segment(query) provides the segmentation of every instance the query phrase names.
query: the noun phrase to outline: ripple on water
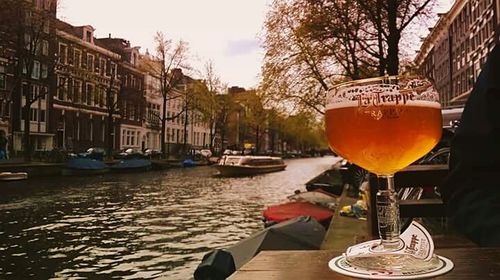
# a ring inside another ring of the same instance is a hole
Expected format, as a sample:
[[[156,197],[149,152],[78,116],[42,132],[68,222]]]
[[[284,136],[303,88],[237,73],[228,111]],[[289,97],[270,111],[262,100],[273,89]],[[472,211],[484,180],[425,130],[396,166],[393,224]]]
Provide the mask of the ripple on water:
[[[261,213],[266,206],[282,201],[296,189],[304,189],[304,183],[334,163],[333,158],[288,160],[288,168],[282,172],[247,178],[223,178],[211,177],[216,172],[210,167],[170,170],[166,172],[152,172],[145,176],[141,174],[109,174],[104,176],[49,179],[40,179],[36,185],[20,182],[15,190],[0,189],[0,220],[2,224],[0,235],[0,264],[0,273],[8,278],[23,279],[92,279],[96,278],[145,279],[189,279],[204,254],[215,248],[228,247],[262,228]]]

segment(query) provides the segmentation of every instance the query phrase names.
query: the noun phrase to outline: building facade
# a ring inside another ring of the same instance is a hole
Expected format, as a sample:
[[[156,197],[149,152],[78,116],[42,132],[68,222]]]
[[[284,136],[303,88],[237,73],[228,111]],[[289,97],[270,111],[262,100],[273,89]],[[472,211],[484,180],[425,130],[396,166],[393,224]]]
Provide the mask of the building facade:
[[[416,65],[419,66],[421,72],[434,80],[444,108],[463,106],[486,60],[488,55],[499,41],[500,37],[499,17],[500,0],[457,0],[447,13],[441,15],[438,21],[424,41],[415,60]]]
[[[80,152],[92,147],[107,147],[111,140],[114,148],[118,147],[120,136],[118,127],[121,117],[117,112],[112,112],[110,120],[110,111],[116,102],[122,84],[118,77],[117,66],[121,59],[120,55],[96,44],[96,40],[93,34],[94,28],[88,25],[76,27],[62,21],[58,21],[57,39],[58,61],[55,72],[56,88],[52,96],[52,126],[56,135],[55,147],[69,151]]]
[[[100,45],[113,51],[120,54],[121,58],[118,69],[119,76],[121,77],[121,89],[118,98],[118,106],[121,113],[120,132],[121,137],[119,147],[121,149],[133,148],[139,150],[144,150],[146,147],[146,129],[144,126],[146,119],[145,111],[146,105],[146,100],[144,88],[145,73],[140,70],[139,66],[140,60],[139,47],[131,47],[130,42],[121,38],[101,38],[97,40]]]
[[[0,129],[8,135],[10,150],[15,153],[24,149],[24,132],[27,124],[29,131],[31,152],[51,149],[54,136],[50,131],[49,120],[50,93],[53,88],[52,77],[55,61],[55,26],[57,1],[53,0],[25,1],[16,1],[2,0],[1,4],[0,19]],[[29,110],[24,109],[29,106]]]

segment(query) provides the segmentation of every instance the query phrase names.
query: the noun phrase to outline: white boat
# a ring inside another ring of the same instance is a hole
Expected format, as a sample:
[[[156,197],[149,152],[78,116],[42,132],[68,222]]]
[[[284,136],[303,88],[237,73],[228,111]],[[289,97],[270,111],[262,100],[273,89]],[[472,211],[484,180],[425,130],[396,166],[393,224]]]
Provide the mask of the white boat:
[[[216,167],[222,176],[247,176],[265,173],[280,171],[284,170],[286,168],[286,164],[284,162],[281,157],[257,156],[223,156]]]
[[[0,181],[10,181],[23,180],[28,178],[28,174],[25,172],[0,172]]]

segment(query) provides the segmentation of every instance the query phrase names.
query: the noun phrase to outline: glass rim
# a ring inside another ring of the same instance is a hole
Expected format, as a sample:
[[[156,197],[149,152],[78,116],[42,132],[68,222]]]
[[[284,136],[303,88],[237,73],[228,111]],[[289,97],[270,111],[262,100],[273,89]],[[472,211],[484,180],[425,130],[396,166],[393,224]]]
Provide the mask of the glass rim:
[[[404,78],[409,79],[413,78],[424,79],[428,79],[422,75],[415,74],[409,75],[402,74],[398,75],[388,75],[369,78],[366,78],[348,81],[342,82],[333,86],[329,91],[330,92],[342,88],[356,85],[373,82],[377,81],[381,81],[385,79],[398,79]]]

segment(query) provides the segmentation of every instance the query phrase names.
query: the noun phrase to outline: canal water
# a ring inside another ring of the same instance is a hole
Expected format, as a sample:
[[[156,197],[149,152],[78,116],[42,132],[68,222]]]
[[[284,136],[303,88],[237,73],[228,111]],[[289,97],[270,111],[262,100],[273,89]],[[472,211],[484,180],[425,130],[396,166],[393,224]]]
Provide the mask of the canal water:
[[[214,176],[217,172],[213,167],[202,167],[135,174],[107,175],[92,177],[70,177],[35,179],[22,182],[0,184],[0,279],[111,279],[191,279],[193,272],[204,254],[215,248],[226,247],[262,229],[261,214],[266,206],[283,201],[296,189],[305,190],[304,183],[335,163],[336,157],[288,160],[286,171],[245,178],[222,178]]]

